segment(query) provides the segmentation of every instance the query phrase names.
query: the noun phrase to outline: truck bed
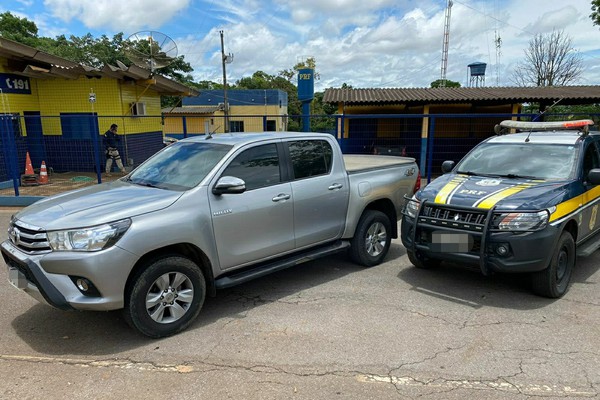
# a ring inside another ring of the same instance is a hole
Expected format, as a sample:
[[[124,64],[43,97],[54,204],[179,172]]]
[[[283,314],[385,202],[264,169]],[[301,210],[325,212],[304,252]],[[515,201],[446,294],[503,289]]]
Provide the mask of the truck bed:
[[[345,154],[343,157],[346,169],[349,174],[365,171],[412,163],[416,161],[414,158],[407,157],[380,155],[367,155]]]

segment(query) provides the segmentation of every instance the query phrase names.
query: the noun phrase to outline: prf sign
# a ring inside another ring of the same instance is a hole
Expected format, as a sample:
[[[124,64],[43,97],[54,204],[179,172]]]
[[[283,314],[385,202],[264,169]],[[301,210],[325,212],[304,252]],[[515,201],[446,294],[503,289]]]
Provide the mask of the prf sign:
[[[300,69],[298,72],[298,99],[303,102],[310,101],[314,98],[314,70],[309,68],[304,69]]]
[[[27,94],[31,94],[31,84],[29,78],[13,74],[0,73],[0,90],[4,93]]]

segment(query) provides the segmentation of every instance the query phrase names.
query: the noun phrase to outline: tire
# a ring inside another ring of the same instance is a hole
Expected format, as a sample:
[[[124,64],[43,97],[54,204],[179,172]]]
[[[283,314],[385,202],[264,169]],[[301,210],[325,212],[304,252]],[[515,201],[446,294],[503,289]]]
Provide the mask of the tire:
[[[532,274],[532,288],[534,293],[540,296],[551,298],[560,298],[567,292],[569,285],[576,258],[574,239],[570,233],[565,231],[561,235],[555,249],[549,265],[546,269]]]
[[[368,267],[374,266],[380,264],[388,253],[391,241],[391,224],[387,215],[379,211],[371,210],[366,210],[361,217],[358,223],[354,236],[351,241],[350,253],[351,259],[356,263]]]
[[[428,258],[424,257],[417,253],[417,254],[411,251],[407,250],[407,254],[410,262],[417,268],[424,269],[430,269],[439,267],[441,263],[441,260]]]
[[[189,259],[175,256],[171,256],[152,261],[136,276],[130,289],[126,295],[124,312],[126,320],[131,326],[142,334],[152,338],[157,338],[169,336],[184,330],[194,321],[203,305],[206,293],[206,284],[205,279],[199,267]]]

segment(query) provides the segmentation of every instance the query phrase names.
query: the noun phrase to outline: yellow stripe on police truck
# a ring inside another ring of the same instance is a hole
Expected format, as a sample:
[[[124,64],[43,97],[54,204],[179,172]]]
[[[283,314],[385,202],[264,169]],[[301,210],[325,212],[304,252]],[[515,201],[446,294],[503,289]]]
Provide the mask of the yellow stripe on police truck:
[[[448,198],[461,184],[467,180],[467,176],[456,176],[441,189],[436,196],[435,203],[446,204]]]
[[[481,199],[473,205],[479,208],[489,209],[493,207],[497,203],[502,200],[510,196],[532,187],[536,185],[533,183],[523,183],[507,188],[489,196]]]

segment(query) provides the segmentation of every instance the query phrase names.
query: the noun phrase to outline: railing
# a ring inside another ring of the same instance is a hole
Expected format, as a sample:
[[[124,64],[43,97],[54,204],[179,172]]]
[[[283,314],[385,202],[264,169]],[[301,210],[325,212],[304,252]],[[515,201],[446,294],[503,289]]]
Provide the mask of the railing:
[[[130,116],[98,116],[90,114],[63,114],[59,116],[27,115],[0,115],[0,199],[26,197],[38,198],[119,178],[115,163],[111,165],[111,177],[106,174],[106,157],[103,135],[113,123],[118,125],[119,140],[117,148],[126,170],[130,171],[165,146],[164,137],[180,139],[225,131],[223,116],[142,116],[134,118]],[[441,172],[441,163],[446,160],[458,161],[477,144],[494,134],[493,126],[506,119],[531,120],[537,116],[526,114],[371,114],[367,115],[326,115],[310,116],[309,130],[330,133],[337,138],[344,153],[363,154],[382,154],[414,157],[420,167],[421,175],[429,181]],[[301,116],[263,115],[229,116],[228,132],[273,131],[303,131]],[[594,115],[546,115],[544,120],[551,120],[591,118],[598,122],[600,114]],[[40,177],[42,161],[48,171],[48,183],[44,185]],[[27,156],[31,161],[33,179],[22,179],[27,174]]]

